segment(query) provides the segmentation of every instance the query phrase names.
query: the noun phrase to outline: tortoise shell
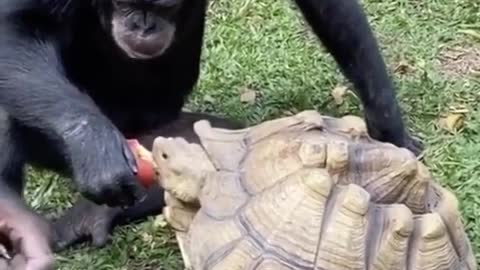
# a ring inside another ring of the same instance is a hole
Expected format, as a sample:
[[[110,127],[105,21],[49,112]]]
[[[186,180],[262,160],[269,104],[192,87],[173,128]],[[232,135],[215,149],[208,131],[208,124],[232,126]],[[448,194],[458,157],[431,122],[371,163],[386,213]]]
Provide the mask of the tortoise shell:
[[[163,214],[176,231],[186,268],[195,270],[206,269],[230,270],[239,269],[309,269],[348,270],[352,269],[411,270],[477,269],[471,245],[464,231],[455,196],[433,181],[428,169],[408,150],[374,140],[368,136],[363,119],[351,116],[340,118],[327,117],[312,111],[305,111],[294,116],[271,120],[243,130],[213,129],[207,121],[198,121],[194,127],[202,145],[190,144],[180,138],[157,138],[154,144],[153,155],[161,185],[166,191],[166,205]]]

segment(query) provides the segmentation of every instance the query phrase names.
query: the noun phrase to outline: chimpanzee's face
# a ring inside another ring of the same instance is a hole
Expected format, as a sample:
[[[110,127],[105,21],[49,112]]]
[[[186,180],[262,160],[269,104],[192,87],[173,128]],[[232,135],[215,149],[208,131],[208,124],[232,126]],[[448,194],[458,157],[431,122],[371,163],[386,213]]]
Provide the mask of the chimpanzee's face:
[[[183,0],[112,0],[111,11],[111,33],[116,43],[129,57],[137,59],[149,59],[157,57],[163,54],[171,45],[175,39],[176,29],[175,18]]]

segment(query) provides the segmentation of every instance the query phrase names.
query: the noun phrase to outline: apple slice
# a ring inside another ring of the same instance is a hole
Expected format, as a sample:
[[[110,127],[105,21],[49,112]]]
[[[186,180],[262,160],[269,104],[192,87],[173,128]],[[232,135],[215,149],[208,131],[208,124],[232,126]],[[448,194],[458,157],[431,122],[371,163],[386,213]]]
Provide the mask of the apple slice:
[[[135,139],[128,139],[127,142],[129,144],[130,148],[133,153],[135,157],[138,169],[137,176],[138,180],[144,187],[148,188],[154,183],[155,177],[155,172],[153,158],[151,152],[145,148]]]

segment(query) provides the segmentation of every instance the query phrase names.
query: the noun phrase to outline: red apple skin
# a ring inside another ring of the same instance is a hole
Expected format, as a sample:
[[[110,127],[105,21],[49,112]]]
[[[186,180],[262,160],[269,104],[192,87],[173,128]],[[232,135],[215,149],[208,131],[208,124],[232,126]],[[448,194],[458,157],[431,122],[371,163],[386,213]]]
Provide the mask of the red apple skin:
[[[130,148],[133,153],[135,157],[138,169],[137,176],[138,181],[145,187],[148,188],[154,183],[155,175],[154,167],[152,163],[147,160],[141,158],[139,152],[141,145],[136,139],[130,139],[126,141],[129,144]]]

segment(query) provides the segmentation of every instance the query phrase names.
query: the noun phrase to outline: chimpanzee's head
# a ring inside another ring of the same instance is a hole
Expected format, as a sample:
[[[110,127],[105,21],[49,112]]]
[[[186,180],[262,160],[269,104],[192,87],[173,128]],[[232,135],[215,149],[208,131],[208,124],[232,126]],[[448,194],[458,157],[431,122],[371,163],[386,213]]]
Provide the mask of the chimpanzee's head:
[[[157,57],[163,54],[171,45],[175,39],[176,31],[176,24],[177,16],[184,0],[112,0],[108,1],[104,0],[96,3],[103,2],[102,6],[108,3],[108,7],[101,9],[101,13],[103,24],[112,35],[115,42],[129,57],[137,59],[149,59]],[[108,14],[104,14],[108,10]]]

